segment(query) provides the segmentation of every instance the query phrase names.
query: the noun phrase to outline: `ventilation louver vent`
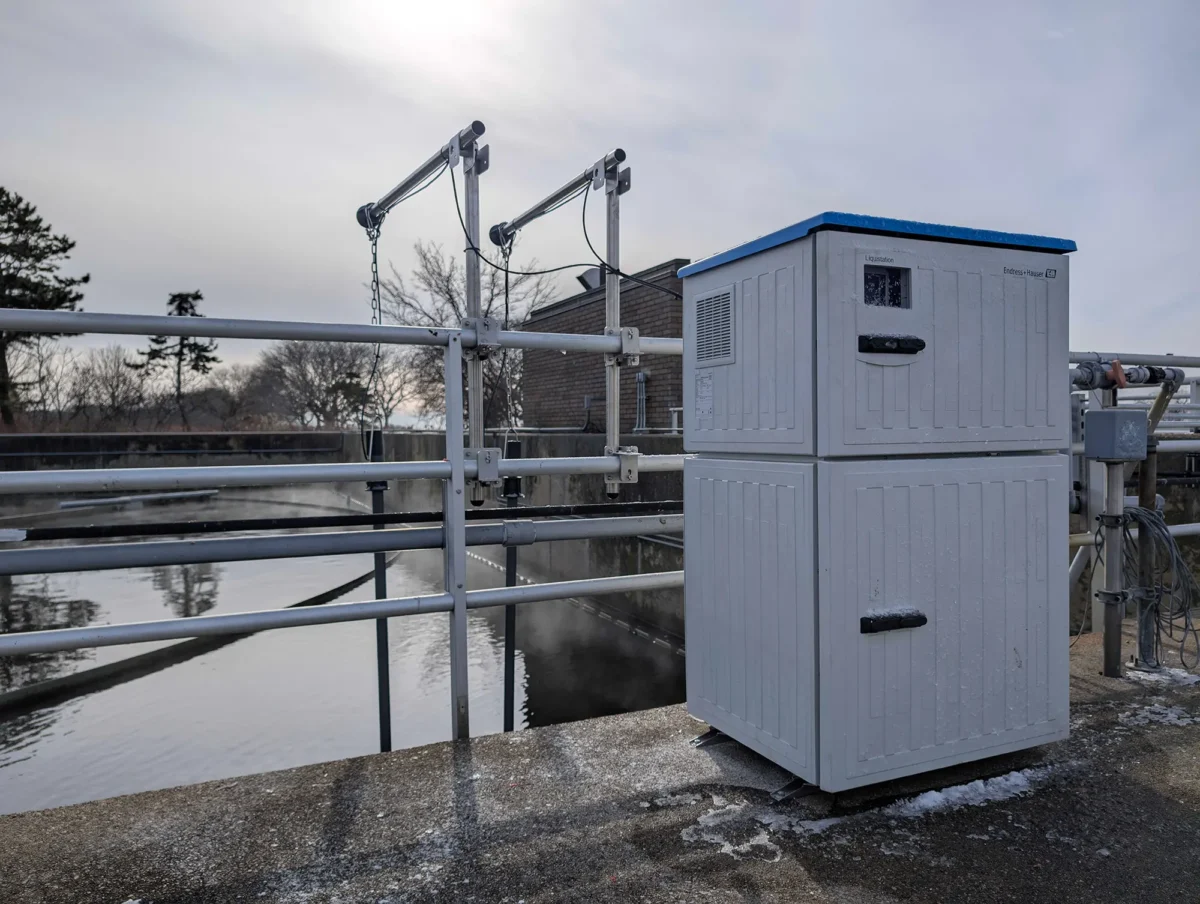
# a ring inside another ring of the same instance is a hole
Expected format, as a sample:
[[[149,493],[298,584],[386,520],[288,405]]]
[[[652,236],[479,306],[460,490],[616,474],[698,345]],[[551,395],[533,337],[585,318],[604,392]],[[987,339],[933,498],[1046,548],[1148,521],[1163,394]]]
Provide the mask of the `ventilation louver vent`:
[[[696,361],[698,365],[710,365],[732,363],[734,359],[733,312],[733,286],[696,300]]]

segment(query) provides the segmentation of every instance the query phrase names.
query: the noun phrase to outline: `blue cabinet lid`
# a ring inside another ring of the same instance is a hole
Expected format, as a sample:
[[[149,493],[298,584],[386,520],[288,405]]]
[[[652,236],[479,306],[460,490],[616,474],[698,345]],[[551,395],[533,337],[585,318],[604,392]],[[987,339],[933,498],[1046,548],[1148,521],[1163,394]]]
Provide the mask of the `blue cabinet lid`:
[[[679,269],[679,277],[687,277],[777,246],[796,240],[821,229],[828,229],[905,236],[955,242],[1061,253],[1077,251],[1076,243],[1068,239],[944,225],[828,211]]]

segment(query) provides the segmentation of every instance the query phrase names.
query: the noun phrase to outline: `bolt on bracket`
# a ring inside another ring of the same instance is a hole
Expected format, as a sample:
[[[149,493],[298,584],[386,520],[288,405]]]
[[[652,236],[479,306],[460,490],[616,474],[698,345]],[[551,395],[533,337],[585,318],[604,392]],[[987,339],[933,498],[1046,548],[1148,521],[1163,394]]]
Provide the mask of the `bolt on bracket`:
[[[621,327],[619,328],[605,328],[605,335],[620,337],[621,343],[621,350],[617,353],[609,353],[605,355],[605,366],[638,366],[640,359],[640,336],[637,327]]]
[[[474,479],[477,483],[485,485],[497,485],[502,482],[499,473],[499,462],[501,457],[499,448],[465,449],[464,458],[476,461],[477,467],[477,473]]]
[[[476,342],[475,347],[463,348],[463,358],[483,360],[489,358],[493,351],[500,347],[500,322],[494,318],[488,317],[466,318],[462,320],[462,330],[475,332]]]
[[[1100,590],[1095,593],[1096,598],[1106,606],[1122,605],[1132,599],[1133,595],[1127,590],[1114,591],[1104,590]]]
[[[639,454],[637,446],[623,446],[618,448],[606,447],[604,451],[606,456],[617,456],[620,460],[618,472],[615,478],[610,477],[606,479],[606,483],[628,483],[632,484],[638,482],[638,464]]]

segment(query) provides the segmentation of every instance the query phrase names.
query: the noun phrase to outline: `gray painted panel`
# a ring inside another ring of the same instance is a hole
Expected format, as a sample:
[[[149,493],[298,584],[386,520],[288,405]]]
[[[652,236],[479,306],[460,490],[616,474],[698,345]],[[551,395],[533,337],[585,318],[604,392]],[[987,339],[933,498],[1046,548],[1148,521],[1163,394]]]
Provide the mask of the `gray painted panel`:
[[[1067,326],[1068,320],[1068,259],[1060,255],[839,232],[821,232],[815,237],[817,398],[817,455],[829,457],[1065,449],[1068,442]],[[878,307],[864,303],[863,267],[878,265],[910,270],[910,308]],[[864,353],[857,348],[859,335],[911,335],[925,341],[925,349],[910,355]],[[730,267],[715,271],[729,279]]]
[[[689,278],[684,284],[684,449],[696,452],[733,452],[756,451],[784,454],[813,454],[812,419],[812,239],[804,239]],[[730,362],[711,365],[696,361],[696,300],[731,285],[734,297],[733,340],[736,350]]]
[[[1067,735],[1067,513],[1062,501],[1070,474],[1066,455],[966,459],[821,462],[817,465],[819,537],[820,785],[836,791],[1058,739]],[[930,619],[924,627],[861,635],[858,619],[871,609],[914,606]]]
[[[816,782],[816,637],[814,617],[813,464],[697,459],[685,463],[685,613],[687,697],[690,712],[803,778]]]

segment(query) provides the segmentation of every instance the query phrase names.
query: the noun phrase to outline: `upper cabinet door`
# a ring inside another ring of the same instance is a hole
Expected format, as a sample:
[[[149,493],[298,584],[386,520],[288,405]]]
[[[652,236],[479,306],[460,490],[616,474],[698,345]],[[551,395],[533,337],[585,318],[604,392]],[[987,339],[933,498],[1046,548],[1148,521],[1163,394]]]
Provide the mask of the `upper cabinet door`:
[[[834,457],[1062,449],[1068,445],[1068,259],[1062,255],[824,230],[815,236],[816,390],[818,455]]]

